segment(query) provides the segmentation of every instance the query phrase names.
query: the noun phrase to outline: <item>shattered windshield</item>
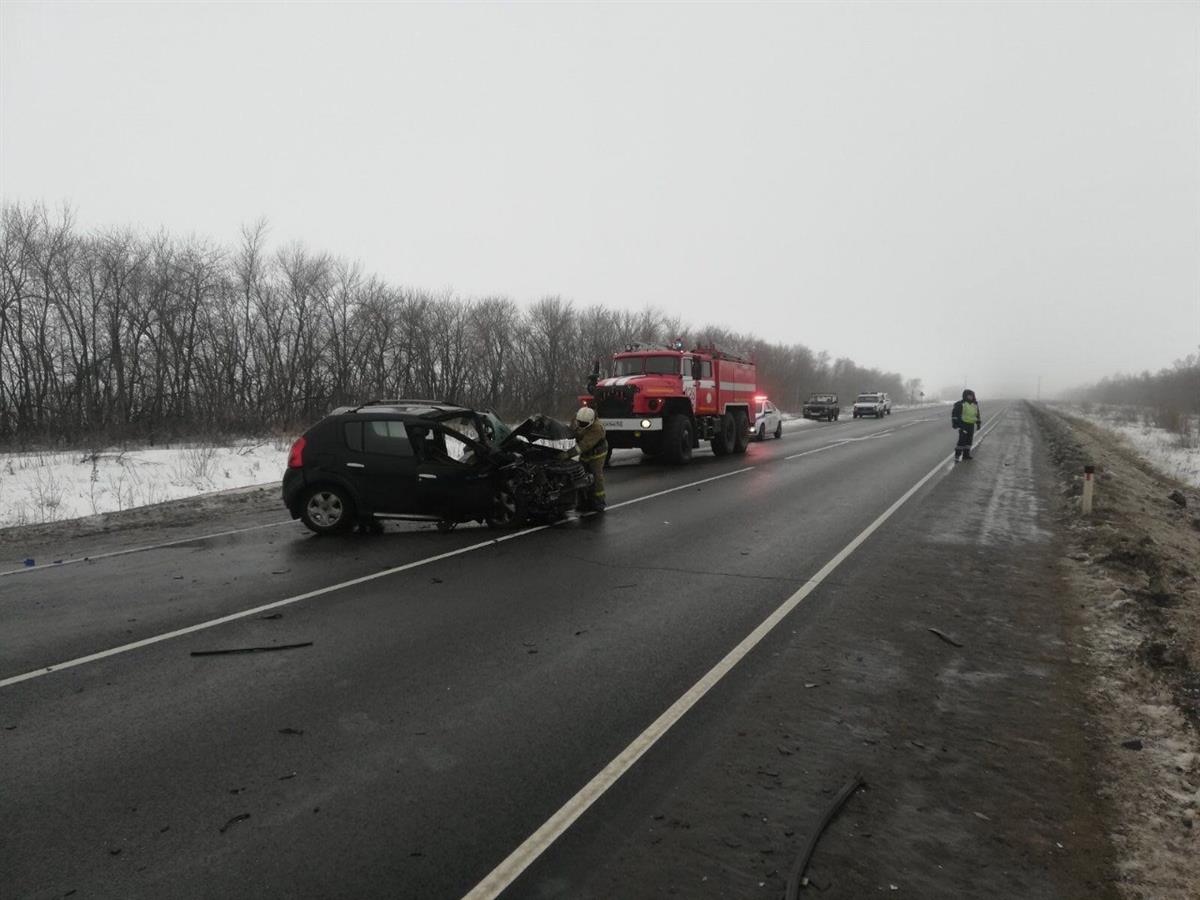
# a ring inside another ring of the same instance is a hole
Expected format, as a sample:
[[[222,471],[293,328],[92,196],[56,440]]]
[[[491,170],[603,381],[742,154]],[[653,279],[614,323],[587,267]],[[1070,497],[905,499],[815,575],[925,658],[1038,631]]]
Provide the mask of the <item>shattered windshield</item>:
[[[505,423],[493,412],[489,410],[480,414],[483,422],[484,439],[492,446],[500,446],[512,432],[512,428]]]

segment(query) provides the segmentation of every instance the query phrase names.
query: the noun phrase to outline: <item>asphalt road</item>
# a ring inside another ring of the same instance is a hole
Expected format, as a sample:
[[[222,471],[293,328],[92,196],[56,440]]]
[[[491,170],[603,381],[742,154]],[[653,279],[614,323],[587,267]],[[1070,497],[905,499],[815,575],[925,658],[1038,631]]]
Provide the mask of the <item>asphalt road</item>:
[[[917,484],[910,498],[818,585],[642,758],[554,841],[535,848],[504,896],[702,896],[708,876],[687,887],[688,859],[740,855],[742,838],[716,837],[657,861],[629,842],[645,825],[664,824],[664,794],[708,797],[722,810],[740,750],[725,746],[733,719],[779,720],[796,695],[740,696],[818,633],[825,652],[851,654],[872,627],[905,627],[905,613],[882,604],[868,611],[838,597],[901,582],[912,567],[944,565],[946,549],[988,538],[991,559],[1019,579],[1033,545],[1045,544],[1034,482],[1036,450],[1023,409],[990,404],[997,445],[1026,447],[1016,468],[984,444],[974,462],[945,464],[954,439],[945,408],[897,412],[887,419],[802,425],[735,458],[700,457],[681,469],[623,459],[608,474],[609,513],[501,536],[479,527],[442,535],[425,526],[390,528],[386,535],[315,538],[273,508],[237,515],[237,532],[207,539],[199,532],[232,530],[211,515],[166,546],[123,553],[121,532],[75,541],[60,558],[114,555],[0,576],[0,743],[3,777],[0,895],[7,897],[461,897],[474,888],[738,644]],[[789,863],[780,857],[757,873],[718,863],[712,895],[741,896],[754,885],[778,892]],[[941,513],[967,476],[982,484],[977,519],[953,525]],[[311,642],[311,646],[265,653],[193,656],[192,652]],[[691,769],[723,746],[731,761],[724,769]],[[937,530],[951,530],[915,549],[911,529]],[[832,766],[845,752],[831,745],[812,751]],[[796,810],[819,810],[824,782]],[[128,539],[132,548],[147,545],[143,529]],[[944,896],[969,896],[959,880]]]

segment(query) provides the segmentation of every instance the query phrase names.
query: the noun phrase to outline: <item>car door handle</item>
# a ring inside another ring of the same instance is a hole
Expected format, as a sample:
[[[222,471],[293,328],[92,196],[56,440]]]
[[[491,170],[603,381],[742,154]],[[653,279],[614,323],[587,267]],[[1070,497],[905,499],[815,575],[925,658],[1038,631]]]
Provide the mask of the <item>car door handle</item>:
[[[365,464],[354,462],[349,462],[345,465],[350,468],[354,468],[361,469],[365,468]]]
[[[429,479],[436,480],[438,476],[433,474],[425,473],[419,473],[418,477],[421,479]]]

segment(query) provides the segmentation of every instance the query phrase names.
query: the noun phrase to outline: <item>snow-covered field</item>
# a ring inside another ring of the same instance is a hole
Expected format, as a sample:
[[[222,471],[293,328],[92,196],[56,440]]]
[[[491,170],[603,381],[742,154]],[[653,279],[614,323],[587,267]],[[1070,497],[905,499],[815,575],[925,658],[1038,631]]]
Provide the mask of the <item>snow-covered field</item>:
[[[1200,423],[1194,418],[1189,422],[1187,435],[1152,425],[1154,411],[1120,407],[1082,407],[1078,405],[1054,404],[1066,413],[1115,433],[1132,446],[1136,453],[1162,473],[1192,486],[1200,487]]]
[[[0,454],[0,528],[49,522],[123,510],[213,492],[279,481],[286,465],[287,443],[269,439],[257,442],[249,441],[230,446],[192,444],[142,449],[90,451],[64,451]]]

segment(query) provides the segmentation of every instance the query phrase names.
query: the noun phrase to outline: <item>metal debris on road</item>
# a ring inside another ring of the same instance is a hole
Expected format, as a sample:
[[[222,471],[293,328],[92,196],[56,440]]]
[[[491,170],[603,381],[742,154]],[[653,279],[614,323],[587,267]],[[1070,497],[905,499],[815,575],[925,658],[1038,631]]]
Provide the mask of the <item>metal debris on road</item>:
[[[948,644],[957,647],[962,648],[964,645],[952,637],[937,628],[929,627],[928,631],[932,633]]]
[[[312,641],[281,645],[221,649],[213,650],[192,651],[190,656],[207,656],[254,653],[293,649],[314,646]]]

